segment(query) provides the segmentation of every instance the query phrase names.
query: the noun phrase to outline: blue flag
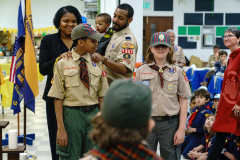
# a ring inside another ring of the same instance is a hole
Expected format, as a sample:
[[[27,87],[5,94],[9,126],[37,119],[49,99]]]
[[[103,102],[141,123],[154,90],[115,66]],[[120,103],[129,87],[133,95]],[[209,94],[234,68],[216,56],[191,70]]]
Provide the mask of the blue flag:
[[[15,82],[13,91],[13,95],[11,109],[15,110],[14,111],[14,114],[21,112],[20,105],[21,102],[23,98],[24,82],[24,54],[25,36],[24,38],[25,32],[24,22],[25,12],[25,2],[26,1],[22,0],[20,2],[18,13],[18,34],[17,38],[15,42],[14,49],[15,47],[14,51],[16,55],[16,69],[15,74],[16,74],[15,78]]]

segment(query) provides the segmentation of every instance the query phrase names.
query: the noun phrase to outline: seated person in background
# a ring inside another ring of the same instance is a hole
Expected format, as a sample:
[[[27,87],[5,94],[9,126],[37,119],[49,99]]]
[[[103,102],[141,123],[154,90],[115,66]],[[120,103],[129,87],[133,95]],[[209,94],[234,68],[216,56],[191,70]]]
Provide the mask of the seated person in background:
[[[227,66],[227,57],[228,55],[226,51],[222,50],[219,52],[220,61],[217,61],[215,64],[215,75],[219,73],[224,73],[225,70]]]
[[[210,95],[210,99],[208,103],[209,103],[210,109],[212,105],[213,107],[213,102],[211,100],[211,92]],[[200,89],[205,89],[207,92],[208,90],[209,89],[205,86],[201,86],[197,89],[199,90]]]
[[[219,53],[220,49],[219,45],[215,44],[217,45],[214,45],[213,50],[214,54],[209,57],[208,66],[209,67],[214,67],[215,62],[219,61]]]
[[[227,139],[226,138],[225,145],[223,151],[223,152],[219,158],[219,160],[240,160],[240,153],[239,140],[237,143],[237,136],[233,134],[230,134]]]
[[[204,129],[205,130],[204,133],[205,131],[203,138],[202,136],[202,140],[201,145],[200,145],[192,150],[192,151],[189,152],[189,157],[192,158],[200,158],[200,156],[202,160],[206,160],[207,158],[208,150],[210,149],[211,143],[213,141],[211,141],[214,136],[214,134],[211,130],[211,128],[215,120],[215,115],[213,114],[209,114],[206,118]]]
[[[189,123],[187,127],[188,128],[186,132],[189,132],[189,134],[190,135],[186,136],[184,143],[182,143],[181,148],[181,152],[184,158],[189,158],[188,155],[189,151],[193,150],[193,148],[199,146],[201,143],[202,138],[204,134],[204,132],[203,128],[205,123],[206,117],[206,115],[211,114],[212,114],[210,107],[208,101],[209,103],[210,98],[210,94],[207,90],[203,89],[200,89],[195,91],[195,94],[197,106],[193,110],[193,112],[189,119]]]
[[[102,34],[104,34],[104,35],[98,43],[97,49],[96,52],[101,54],[103,57],[105,54],[106,48],[113,35],[113,31],[112,28],[109,28],[111,24],[111,16],[109,14],[105,13],[102,13],[98,15],[95,20],[96,30],[97,31]]]
[[[214,99],[214,102],[211,108],[211,110],[215,115],[217,113],[217,109],[220,97],[220,94],[216,94],[213,99]]]
[[[102,159],[121,160],[133,159],[140,160],[163,160],[157,156],[155,152],[151,150],[147,144],[146,140],[154,127],[155,123],[150,116],[151,112],[151,101],[152,101],[150,88],[138,82],[133,82],[132,80],[118,79],[113,82],[105,96],[102,108],[102,113],[97,114],[92,120],[93,129],[90,134],[91,138],[96,145],[92,150],[90,150],[82,160],[104,160]]]
[[[195,96],[192,96],[189,104],[189,109],[187,115],[188,116],[187,119],[186,126],[188,126],[188,120],[191,115],[194,108],[195,106],[196,108],[196,101]]]

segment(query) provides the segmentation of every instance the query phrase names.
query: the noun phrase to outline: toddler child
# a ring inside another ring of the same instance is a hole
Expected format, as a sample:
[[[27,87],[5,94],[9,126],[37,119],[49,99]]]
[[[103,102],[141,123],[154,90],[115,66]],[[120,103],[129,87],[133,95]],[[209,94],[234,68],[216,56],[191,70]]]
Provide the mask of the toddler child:
[[[102,34],[104,35],[98,43],[98,46],[96,52],[99,53],[103,56],[105,55],[105,52],[108,44],[111,39],[112,35],[113,37],[113,32],[112,28],[109,28],[111,24],[111,16],[109,14],[105,13],[102,13],[98,15],[95,20],[96,30],[97,31]]]

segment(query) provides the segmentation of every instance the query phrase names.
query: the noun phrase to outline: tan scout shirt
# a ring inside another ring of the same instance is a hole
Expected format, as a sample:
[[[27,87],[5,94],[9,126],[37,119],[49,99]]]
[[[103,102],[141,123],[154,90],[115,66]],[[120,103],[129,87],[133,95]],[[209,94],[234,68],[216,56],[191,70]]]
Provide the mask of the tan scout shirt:
[[[208,66],[210,67],[214,67],[215,65],[215,61],[216,63],[215,59],[215,55],[214,54],[209,57]],[[220,58],[217,59],[220,60]]]
[[[85,106],[94,105],[99,103],[98,98],[103,97],[108,89],[108,85],[106,75],[106,73],[104,77],[103,73],[102,64],[100,63],[92,63],[89,53],[85,54],[82,56],[86,59],[86,63],[88,68],[89,79],[90,91],[85,87],[80,78],[80,71],[79,66],[80,62],[79,58],[82,57],[73,50],[72,48],[72,55],[73,59],[68,60],[62,59],[57,63],[56,68],[54,74],[53,84],[48,94],[49,97],[57,98],[63,100],[63,105],[68,106]]]
[[[136,80],[141,81],[146,85],[150,87],[152,94],[152,111],[153,109],[151,116],[171,116],[176,115],[179,113],[180,107],[178,99],[178,95],[185,98],[191,96],[190,86],[185,73],[183,69],[175,65],[172,65],[167,62],[163,65],[168,67],[164,69],[163,75],[164,79],[164,85],[162,89],[161,85],[160,78],[158,71],[154,70],[148,66],[156,64],[154,62],[150,62],[152,63],[142,65],[137,69],[136,76]]]
[[[180,63],[186,64],[186,61],[184,53],[182,48],[181,47],[174,44],[173,48],[174,50],[174,55],[173,59],[176,61],[176,65],[178,65]]]
[[[109,85],[113,80],[121,78],[131,78],[134,72],[138,47],[137,42],[132,32],[129,27],[126,27],[126,28],[120,31],[114,33],[114,34],[106,49],[105,56],[108,59],[117,63],[121,63],[125,65],[129,70],[128,70],[127,74],[123,75],[116,73],[111,70],[105,66],[106,68],[107,77]]]

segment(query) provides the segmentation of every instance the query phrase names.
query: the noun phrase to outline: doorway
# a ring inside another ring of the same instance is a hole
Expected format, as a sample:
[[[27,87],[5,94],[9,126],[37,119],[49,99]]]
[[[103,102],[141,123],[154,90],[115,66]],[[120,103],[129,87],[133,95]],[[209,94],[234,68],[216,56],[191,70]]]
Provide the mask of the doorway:
[[[143,57],[147,56],[146,55],[146,51],[150,44],[151,37],[153,33],[158,32],[165,32],[169,29],[173,29],[173,17],[143,17]]]

